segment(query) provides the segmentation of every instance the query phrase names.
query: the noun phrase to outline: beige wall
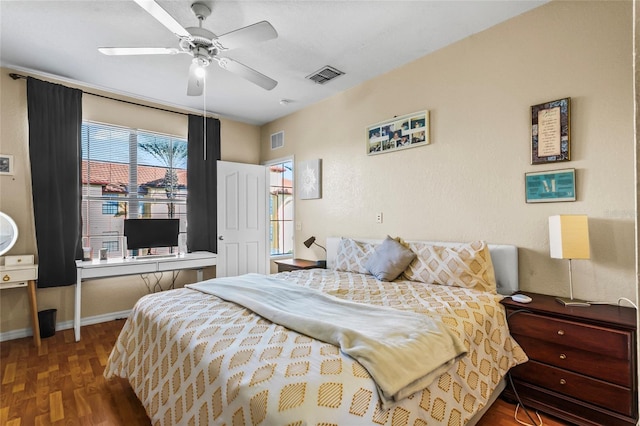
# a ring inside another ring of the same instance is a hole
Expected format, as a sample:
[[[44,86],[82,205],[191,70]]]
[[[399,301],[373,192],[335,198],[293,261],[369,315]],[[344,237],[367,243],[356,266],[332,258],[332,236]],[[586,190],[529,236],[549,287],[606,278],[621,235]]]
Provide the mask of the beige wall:
[[[19,227],[20,237],[16,245],[8,254],[36,253],[36,248],[28,155],[28,129],[25,79],[14,81],[7,75],[12,71],[4,68],[0,72],[0,153],[13,155],[15,163],[15,176],[0,176],[0,210],[12,216]],[[187,116],[128,104],[85,94],[83,98],[83,119],[144,129],[187,138]],[[89,317],[127,310],[142,296],[147,294],[147,287],[138,275],[124,278],[92,281],[83,286],[82,317]],[[259,127],[225,119],[221,119],[222,160],[257,164],[259,156]],[[24,329],[31,326],[28,320],[28,303],[25,289],[9,289],[0,291],[0,333]],[[58,308],[57,322],[72,320],[73,316],[74,286],[37,290],[38,309]],[[195,272],[187,271],[180,273],[176,286],[181,286],[185,283],[195,281]],[[161,281],[166,289],[170,282],[170,274],[165,274]],[[205,272],[205,277],[211,277],[216,272],[213,268]],[[98,93],[94,90],[84,88],[87,92]],[[62,83],[70,87],[74,84]]]
[[[297,201],[295,219],[303,225],[296,237],[296,257],[316,258],[324,255],[320,250],[304,248],[302,241],[314,234],[321,244],[326,236],[383,237],[388,234],[409,239],[464,241],[476,239],[519,245],[521,288],[542,293],[568,296],[568,261],[549,259],[547,219],[554,214],[587,214],[590,220],[591,260],[574,261],[574,296],[615,303],[620,296],[636,300],[635,251],[635,200],[632,49],[632,2],[581,2],[555,1],[420,59],[327,100],[262,127],[261,161],[294,154],[296,162],[320,157],[323,161],[323,199]],[[530,165],[530,106],[566,97],[571,97],[571,162],[542,165]],[[365,128],[372,123],[425,109],[430,110],[432,145],[368,157],[365,152]],[[524,200],[524,173],[574,167],[577,172],[577,202],[526,204]],[[271,152],[268,137],[284,129],[286,147]],[[383,212],[384,223],[375,223],[376,212]]]
[[[303,226],[296,238],[296,255],[311,258],[324,255],[313,248],[307,250],[301,243],[311,234],[322,240],[331,235],[382,237],[388,234],[411,238],[465,241],[475,239],[519,245],[521,288],[560,296],[568,294],[567,262],[548,258],[547,216],[555,214],[585,213],[590,216],[592,260],[574,262],[575,296],[615,302],[620,296],[636,300],[634,129],[633,123],[632,20],[631,2],[580,2],[556,1],[478,34],[346,92],[260,128],[222,119],[222,156],[223,160],[253,163],[295,154],[296,161],[323,158],[323,199],[297,201],[296,218]],[[0,153],[15,155],[15,176],[0,176],[0,209],[15,218],[22,236],[9,254],[34,253],[35,249],[28,158],[25,81],[11,81],[5,68],[0,71]],[[563,97],[572,97],[572,162],[530,166],[530,106]],[[365,127],[372,123],[423,109],[431,110],[432,145],[370,157],[365,154]],[[84,96],[84,118],[116,124],[131,125],[186,136],[186,117]],[[83,317],[130,309],[146,289],[137,276],[122,280],[101,280],[83,286]],[[578,201],[570,203],[526,204],[524,200],[524,172],[571,168],[577,169]],[[0,329],[1,333],[28,327],[28,305],[24,289],[0,291]],[[57,308],[59,322],[72,319],[73,288],[38,289],[39,309]],[[276,151],[269,151],[269,134],[284,129],[286,146]],[[375,224],[375,213],[383,212],[384,223]],[[187,272],[180,283],[193,279]]]

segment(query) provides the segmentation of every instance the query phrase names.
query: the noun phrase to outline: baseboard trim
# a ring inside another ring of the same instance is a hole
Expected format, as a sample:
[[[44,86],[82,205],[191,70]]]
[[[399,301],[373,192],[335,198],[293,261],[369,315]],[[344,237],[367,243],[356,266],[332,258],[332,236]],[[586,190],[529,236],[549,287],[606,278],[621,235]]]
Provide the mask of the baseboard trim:
[[[131,310],[127,310],[123,311],[115,312],[88,317],[86,317],[81,319],[81,326],[90,325],[114,320],[118,319],[127,318],[131,312]],[[28,328],[8,331],[0,333],[0,342],[33,336],[33,331],[31,327]],[[56,323],[56,331],[64,330],[73,328],[73,320]]]

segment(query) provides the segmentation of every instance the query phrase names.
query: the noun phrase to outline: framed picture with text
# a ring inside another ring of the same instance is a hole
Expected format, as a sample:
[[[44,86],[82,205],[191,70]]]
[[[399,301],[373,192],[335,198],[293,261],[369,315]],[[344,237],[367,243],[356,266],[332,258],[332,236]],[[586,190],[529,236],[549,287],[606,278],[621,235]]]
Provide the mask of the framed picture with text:
[[[562,99],[537,105],[531,106],[531,164],[542,164],[554,162],[566,161],[570,161],[570,98]]]
[[[525,173],[525,185],[526,203],[532,203],[557,202],[576,201],[575,169],[564,169],[560,170],[555,170],[540,172]]]

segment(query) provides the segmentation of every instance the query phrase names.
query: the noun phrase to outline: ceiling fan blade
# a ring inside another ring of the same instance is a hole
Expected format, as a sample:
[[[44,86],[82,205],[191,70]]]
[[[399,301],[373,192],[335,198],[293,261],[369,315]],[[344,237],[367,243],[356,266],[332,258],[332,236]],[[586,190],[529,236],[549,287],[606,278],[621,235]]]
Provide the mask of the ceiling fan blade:
[[[179,37],[191,40],[192,38],[191,34],[181,25],[167,12],[153,0],[134,0],[138,5],[144,9],[163,25],[168,29]]]
[[[262,21],[230,32],[218,37],[214,42],[217,45],[222,48],[222,50],[238,48],[247,45],[253,44],[272,39],[277,38],[278,36],[277,32],[269,22],[266,21]]]
[[[171,54],[175,54],[179,53],[179,50],[175,48],[127,48],[107,47],[103,47],[98,49],[100,53],[107,55],[156,55]]]
[[[267,90],[271,90],[277,86],[278,82],[247,66],[241,63],[228,58],[223,58],[217,57],[218,63],[220,67],[238,75],[255,84]]]
[[[200,67],[197,63],[192,63],[189,70],[187,93],[188,96],[199,96],[203,94],[205,74],[204,69]],[[199,70],[202,70],[202,73],[200,74]]]

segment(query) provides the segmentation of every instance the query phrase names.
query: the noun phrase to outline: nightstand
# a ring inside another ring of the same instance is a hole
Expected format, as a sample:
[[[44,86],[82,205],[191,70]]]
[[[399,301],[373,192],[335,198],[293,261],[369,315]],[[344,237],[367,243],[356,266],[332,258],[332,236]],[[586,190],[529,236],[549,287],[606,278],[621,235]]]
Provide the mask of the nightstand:
[[[275,262],[278,268],[278,272],[292,271],[295,270],[306,269],[323,268],[325,267],[317,263],[319,261],[315,261],[303,259],[282,259]]]
[[[522,304],[507,298],[502,302],[506,308],[510,333],[529,357],[529,361],[513,368],[511,374],[514,384],[522,402],[526,405],[579,425],[635,425],[638,417],[636,367],[636,311],[632,308],[609,305],[594,305],[587,307],[566,307],[558,303],[554,297],[532,293],[525,293],[533,299],[532,303]],[[504,396],[515,401],[512,389],[508,385]]]
[[[40,348],[41,342],[38,315],[36,293],[36,282],[38,275],[38,265],[32,264],[23,264],[25,265],[0,266],[0,275],[3,279],[0,283],[0,290],[22,287],[26,288],[28,292],[28,298],[31,314],[31,319],[33,330],[33,337],[35,346]]]

